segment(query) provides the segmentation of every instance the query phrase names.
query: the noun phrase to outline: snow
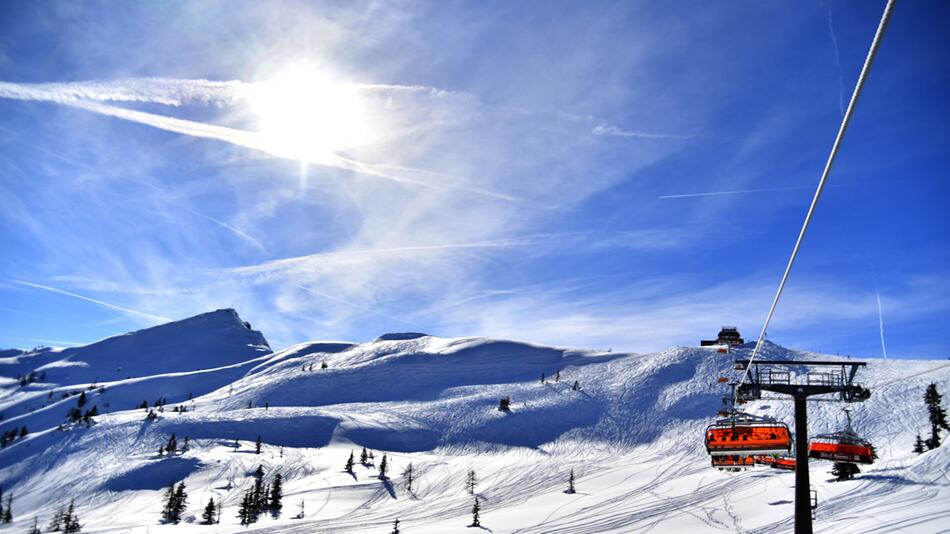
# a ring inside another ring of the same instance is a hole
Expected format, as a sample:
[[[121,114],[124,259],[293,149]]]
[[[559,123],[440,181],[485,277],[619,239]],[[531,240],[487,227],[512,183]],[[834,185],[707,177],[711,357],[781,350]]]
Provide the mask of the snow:
[[[483,338],[441,338],[419,333],[387,334],[369,343],[313,342],[271,353],[261,333],[248,329],[233,310],[222,310],[73,349],[9,355],[16,363],[0,363],[4,376],[14,377],[46,365],[45,382],[0,384],[1,431],[27,426],[32,434],[0,450],[0,484],[14,495],[14,529],[25,530],[36,515],[45,524],[56,508],[74,499],[85,532],[388,532],[397,516],[403,533],[467,533],[473,499],[463,486],[468,469],[476,470],[483,526],[492,532],[545,533],[632,532],[788,532],[792,526],[794,473],[762,468],[731,474],[712,469],[701,439],[725,392],[716,378],[735,375],[733,360],[749,356],[749,346],[724,355],[708,348],[678,347],[643,355],[574,350]],[[950,389],[950,362],[868,359],[857,380],[872,390],[871,400],[853,406],[854,428],[875,443],[880,459],[852,481],[830,482],[829,462],[810,463],[812,483],[819,496],[816,532],[937,532],[946,528],[950,507],[947,446],[917,456],[910,451],[916,434],[927,429],[923,390],[932,381],[944,394]],[[237,505],[260,463],[269,478],[278,471],[285,479],[284,513],[241,528],[236,517]],[[176,526],[159,524],[162,492],[171,481],[187,483],[189,521]],[[810,434],[829,433],[845,423],[839,402],[814,402],[809,404]],[[57,430],[81,390],[102,413],[93,425]],[[389,481],[378,480],[376,469],[357,465],[354,477],[342,471],[351,449],[358,456],[362,446],[373,449],[378,463],[385,453],[391,464]],[[792,403],[767,398],[745,405],[748,411],[792,423]],[[835,359],[768,343],[763,359]],[[225,502],[221,525],[199,525],[198,517],[210,497]],[[190,438],[190,450],[172,457],[156,453],[171,434]],[[166,410],[151,422],[137,404],[166,397]],[[413,493],[408,492],[400,473],[411,461],[417,476]],[[577,494],[565,494],[569,470],[575,471]],[[511,413],[498,411],[499,398],[511,396]],[[260,456],[253,451],[257,435],[265,441]],[[173,406],[187,406],[185,413],[172,413]],[[305,517],[295,519],[302,500]]]

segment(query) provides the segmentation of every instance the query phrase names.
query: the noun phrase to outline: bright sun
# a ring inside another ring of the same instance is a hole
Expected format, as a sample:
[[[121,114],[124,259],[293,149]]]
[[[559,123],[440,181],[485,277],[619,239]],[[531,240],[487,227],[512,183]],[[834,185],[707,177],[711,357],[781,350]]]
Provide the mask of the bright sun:
[[[356,147],[367,139],[368,132],[363,105],[356,90],[350,85],[335,82],[306,67],[295,67],[270,80],[255,83],[248,89],[247,98],[251,110],[259,119],[259,130],[268,151],[301,161],[318,162],[332,156],[338,152]]]

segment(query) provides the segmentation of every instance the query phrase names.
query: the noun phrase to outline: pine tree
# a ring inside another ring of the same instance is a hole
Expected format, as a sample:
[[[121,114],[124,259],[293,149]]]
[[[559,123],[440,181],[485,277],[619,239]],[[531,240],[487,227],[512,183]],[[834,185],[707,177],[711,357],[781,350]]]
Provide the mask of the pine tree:
[[[22,426],[20,430],[19,437],[22,438],[26,437],[28,435],[28,431],[26,426]]]
[[[7,497],[5,506],[1,507],[2,509],[2,514],[0,514],[0,521],[5,524],[11,523],[13,518],[12,513],[12,494],[8,494]]]
[[[913,452],[920,454],[924,451],[924,443],[919,433],[918,433],[916,437],[915,443],[914,445]]]
[[[473,518],[470,527],[481,527],[480,520],[480,506],[479,501],[477,495],[475,498],[474,505],[472,509]]]
[[[182,452],[184,453],[185,451],[186,453],[189,448],[189,438],[190,437],[186,436],[182,447]]]
[[[581,388],[579,383],[580,382],[575,380],[574,384],[572,386],[572,390],[575,391],[579,391]]]
[[[255,443],[255,453],[260,455],[262,443],[261,437],[259,434]]]
[[[256,481],[256,485],[260,485],[262,483],[264,476],[265,473],[263,468],[261,464],[260,463],[257,469],[256,469],[254,474]]]
[[[378,478],[382,480],[387,479],[388,463],[386,454],[384,454],[381,463],[379,467],[379,473]]]
[[[163,523],[172,523],[174,518],[175,508],[175,486],[174,482],[171,482],[164,495],[164,503],[161,515],[161,519]]]
[[[924,397],[925,402],[927,406],[931,425],[931,437],[924,442],[930,450],[940,446],[941,442],[940,429],[950,430],[950,425],[948,425],[946,411],[941,405],[942,401],[942,396],[937,390],[936,383],[930,383],[927,388]]]
[[[170,455],[172,455],[177,452],[177,441],[175,433],[172,434],[167,443],[165,449]]]
[[[540,383],[543,384],[545,383],[545,373],[543,372],[542,371],[540,379]]]
[[[173,523],[178,524],[181,520],[182,514],[187,510],[187,494],[185,491],[185,484],[183,481],[179,483],[174,495],[174,508]]]
[[[559,382],[560,380],[560,369],[559,369],[556,371],[555,382]]]
[[[467,489],[470,494],[474,494],[477,483],[476,474],[474,470],[469,470],[467,475],[466,486]]]
[[[270,492],[270,500],[269,505],[271,512],[277,516],[282,508],[282,499],[283,495],[282,484],[282,475],[278,473],[275,476]]]
[[[35,515],[33,523],[29,531],[28,530],[28,534],[41,534],[41,531],[38,526],[38,519]]]
[[[414,478],[413,464],[410,462],[403,472],[402,475],[406,482],[406,487],[408,492],[412,493],[413,490],[412,487],[415,477]]]
[[[368,457],[368,453],[365,447],[363,447],[362,450],[360,458],[360,462],[364,467],[367,465]]]
[[[64,508],[60,508],[56,510],[56,511],[50,521],[47,525],[46,529],[52,532],[56,532],[62,530],[64,521],[64,514],[65,516]]]
[[[81,408],[86,404],[87,400],[85,392],[82,392],[79,397],[77,403],[77,408]]]
[[[568,487],[566,491],[566,493],[570,494],[574,494],[575,492],[575,480],[574,473],[573,469],[571,469],[568,482]]]
[[[324,359],[321,364],[321,369],[327,369],[328,367],[327,363]]]
[[[239,506],[238,514],[237,516],[240,520],[241,525],[248,525],[251,521],[250,522],[251,512],[251,492],[246,492]]]
[[[202,514],[202,518],[205,524],[214,524],[215,520],[216,506],[213,498],[211,498],[205,508]]]
[[[391,533],[392,534],[400,534],[399,525],[400,521],[397,517],[394,521],[393,525],[393,529]]]
[[[81,531],[81,524],[79,523],[78,516],[74,511],[74,501],[71,500],[68,508],[63,518],[63,532],[67,534],[77,533]]]
[[[510,412],[510,397],[505,396],[507,397],[500,399],[498,409],[500,411],[506,412]]]
[[[345,472],[352,475],[353,473],[354,459],[354,455],[352,449],[351,451],[344,468]]]
[[[836,480],[841,481],[852,479],[856,474],[860,473],[860,469],[856,464],[847,462],[835,462],[831,471],[831,474],[836,477]]]

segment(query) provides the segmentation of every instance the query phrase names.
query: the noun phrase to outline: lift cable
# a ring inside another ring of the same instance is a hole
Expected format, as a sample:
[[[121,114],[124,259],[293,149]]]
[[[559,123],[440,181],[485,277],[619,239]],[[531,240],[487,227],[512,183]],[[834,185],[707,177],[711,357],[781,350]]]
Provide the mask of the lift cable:
[[[857,82],[820,179],[815,193],[809,208],[767,316],[749,360],[749,365],[753,361],[760,350],[767,332],[768,327],[789,276],[790,271],[795,260],[822,192],[859,97],[871,66],[888,23],[896,0],[888,0],[883,14]],[[752,366],[747,365],[739,382],[744,382]]]

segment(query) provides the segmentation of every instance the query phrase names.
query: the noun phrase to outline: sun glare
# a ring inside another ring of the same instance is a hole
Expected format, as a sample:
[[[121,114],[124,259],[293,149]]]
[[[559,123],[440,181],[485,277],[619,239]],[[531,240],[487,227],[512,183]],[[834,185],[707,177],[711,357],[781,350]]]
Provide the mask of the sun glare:
[[[246,94],[251,112],[259,119],[258,130],[270,152],[307,162],[318,162],[338,152],[356,147],[366,140],[368,132],[362,103],[356,90],[351,85],[335,82],[312,69],[298,67],[288,70],[273,79],[255,83]]]

